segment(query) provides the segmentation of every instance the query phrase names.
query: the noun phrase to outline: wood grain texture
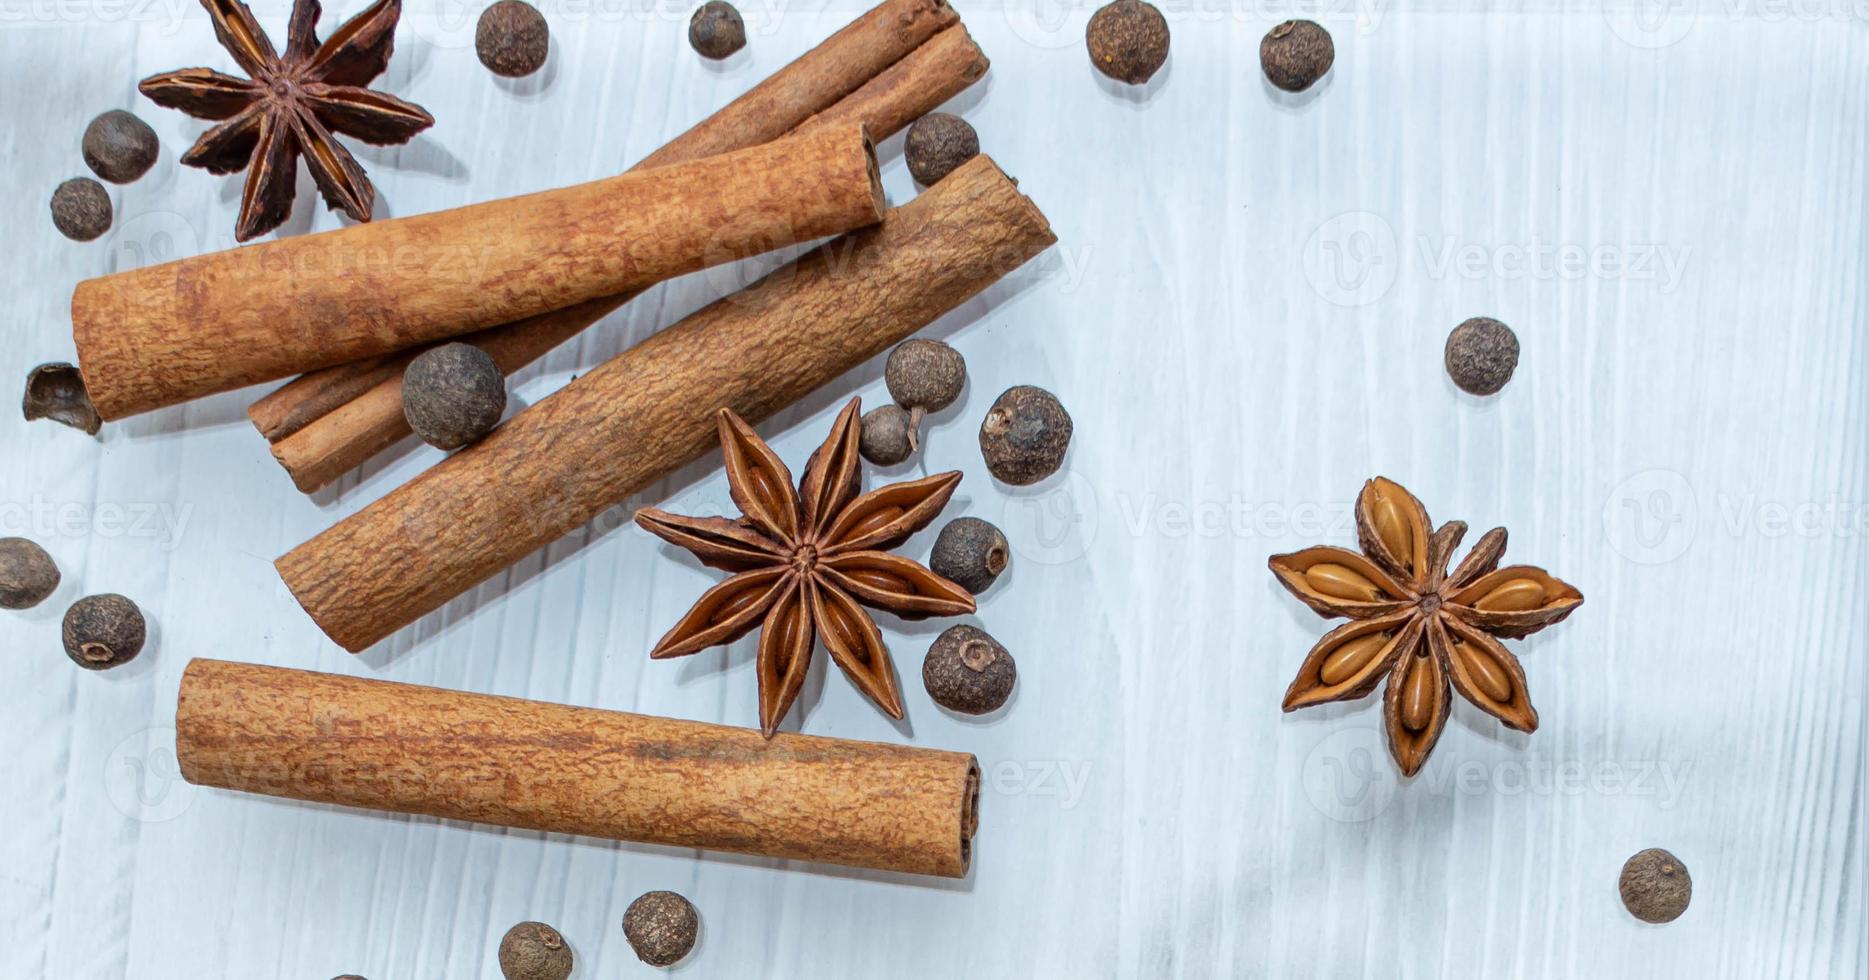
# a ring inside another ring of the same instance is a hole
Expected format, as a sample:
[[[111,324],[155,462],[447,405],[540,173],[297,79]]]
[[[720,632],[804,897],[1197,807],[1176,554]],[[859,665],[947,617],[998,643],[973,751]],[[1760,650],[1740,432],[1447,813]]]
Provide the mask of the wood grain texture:
[[[249,416],[274,445],[271,452],[304,493],[321,489],[410,433],[400,402],[401,371],[414,352],[368,365],[341,365],[299,378],[251,406]],[[796,131],[861,123],[879,141],[892,135],[985,76],[989,62],[961,25],[954,23],[824,110],[801,122]],[[631,293],[594,300],[460,338],[487,351],[507,374],[512,374],[614,311],[637,294]],[[784,70],[774,77],[785,83],[788,105],[802,107],[820,103],[827,92],[842,91],[843,76],[874,67],[871,61],[851,66],[853,39],[842,32],[799,61],[829,60],[846,67],[838,73],[813,72],[821,81],[808,95]],[[765,127],[745,127],[741,99],[706,122],[705,132],[737,132],[746,139],[764,135]],[[870,38],[870,55],[895,50],[922,31],[920,27],[904,37],[896,27],[887,27],[889,44]],[[856,23],[873,25],[862,37],[896,23],[900,17],[872,14]],[[723,137],[685,142],[687,149],[718,144]],[[919,26],[921,15],[902,14]],[[778,117],[795,118],[796,108]]]
[[[977,157],[872,229],[830,242],[737,293],[725,297],[568,385],[428,473],[280,558],[276,565],[287,586],[330,637],[352,652],[361,651],[707,451],[716,441],[716,414],[723,406],[756,423],[917,330],[992,284],[1056,241],[1044,217],[988,157]]]
[[[100,414],[108,421],[303,371],[371,357],[652,284],[669,277],[872,224],[885,209],[870,138],[854,123],[685,163],[441,212],[381,221],[193,257],[80,282],[72,298],[73,337],[85,383]]]
[[[463,820],[509,827],[946,877],[962,877],[969,867],[978,817],[979,769],[972,755],[911,747],[787,734],[768,739],[753,730],[199,658],[184,673],[176,711],[176,754],[182,775],[191,783],[300,800]]]

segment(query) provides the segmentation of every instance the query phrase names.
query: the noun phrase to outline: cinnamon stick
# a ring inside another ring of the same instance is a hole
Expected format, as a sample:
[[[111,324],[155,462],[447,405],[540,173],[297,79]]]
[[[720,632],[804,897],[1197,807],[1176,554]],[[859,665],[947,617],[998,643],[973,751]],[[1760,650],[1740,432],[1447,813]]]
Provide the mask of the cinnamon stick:
[[[254,245],[88,280],[73,293],[72,316],[80,369],[99,415],[110,420],[306,370],[384,354],[653,283],[660,279],[876,222],[885,207],[870,140],[858,125],[820,129],[747,149],[546,192]]]
[[[273,454],[303,492],[317,491],[410,433],[400,407],[400,372],[416,350],[402,357],[363,365],[344,365],[305,375],[254,403],[248,412],[255,425],[273,444]],[[989,63],[960,24],[945,29],[850,94],[800,123],[801,128],[863,122],[878,141],[898,131],[983,77]],[[515,372],[632,299],[633,293],[594,301],[460,338],[488,350],[506,373]],[[811,62],[836,42],[835,38],[793,64]],[[702,126],[730,113],[726,109]]]
[[[195,659],[185,669],[176,710],[176,756],[189,783],[295,799],[544,831],[946,877],[966,875],[977,821],[978,765],[970,754],[784,733],[769,741],[753,730],[272,667]]]
[[[1044,216],[989,159],[981,155],[869,229],[834,241],[624,352],[527,409],[488,436],[282,557],[275,563],[288,587],[325,633],[348,650],[360,651],[711,449],[715,438],[714,413],[724,405],[751,421],[761,420],[935,320],[1054,242]]]

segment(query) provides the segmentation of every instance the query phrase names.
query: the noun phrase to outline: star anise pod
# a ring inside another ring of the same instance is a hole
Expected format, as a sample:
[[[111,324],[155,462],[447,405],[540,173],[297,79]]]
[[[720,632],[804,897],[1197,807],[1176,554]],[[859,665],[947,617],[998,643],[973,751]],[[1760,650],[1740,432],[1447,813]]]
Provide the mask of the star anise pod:
[[[1538,727],[1520,662],[1497,638],[1521,638],[1564,619],[1584,600],[1578,590],[1538,568],[1526,565],[1498,568],[1507,541],[1505,528],[1489,530],[1450,574],[1446,568],[1467,527],[1455,520],[1431,532],[1427,511],[1415,497],[1395,482],[1379,477],[1365,483],[1354,512],[1362,553],[1325,545],[1271,558],[1268,565],[1285,587],[1323,617],[1348,617],[1353,621],[1330,632],[1310,651],[1284,698],[1284,711],[1366,696],[1386,678],[1384,722],[1392,755],[1405,775],[1412,776],[1422,767],[1441,733],[1451,710],[1450,688],[1512,729],[1529,732]]]
[[[206,68],[188,68],[152,76],[140,83],[139,90],[154,102],[206,120],[225,120],[209,130],[181,158],[182,163],[222,175],[247,169],[235,239],[245,241],[278,227],[290,214],[295,193],[297,161],[302,154],[327,204],[359,221],[370,221],[376,191],[361,167],[333,135],[340,132],[376,145],[402,144],[435,122],[422,107],[364,87],[387,68],[401,8],[400,0],[379,0],[343,25],[321,45],[315,31],[322,10],[317,0],[295,0],[288,27],[286,51],[279,55],[247,6],[237,0],[200,0],[211,16],[218,40],[250,78],[243,79]]]
[[[972,595],[916,562],[888,553],[939,515],[960,481],[960,472],[949,472],[860,493],[860,400],[854,399],[841,411],[826,441],[811,456],[795,493],[789,470],[745,422],[728,409],[720,410],[718,423],[731,496],[744,515],[740,519],[683,517],[655,509],[639,510],[635,519],[646,530],[695,554],[706,565],[737,574],[704,593],[689,612],[658,642],[650,656],[659,659],[683,656],[733,641],[760,627],[757,660],[761,730],[770,737],[799,694],[817,639],[821,639],[834,661],[863,693],[894,719],[903,716],[894,668],[878,627],[862,606],[884,609],[906,619],[960,615],[976,609]]]

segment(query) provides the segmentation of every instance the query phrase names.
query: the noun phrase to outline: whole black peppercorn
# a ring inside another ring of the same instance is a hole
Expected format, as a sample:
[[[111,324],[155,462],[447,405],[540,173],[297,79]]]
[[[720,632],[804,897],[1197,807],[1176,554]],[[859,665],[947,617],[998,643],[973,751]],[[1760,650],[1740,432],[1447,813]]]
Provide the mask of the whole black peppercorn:
[[[1623,902],[1633,916],[1643,921],[1657,924],[1671,922],[1685,911],[1691,899],[1692,883],[1685,865],[1667,850],[1651,848],[1633,855],[1623,866],[1619,881],[1619,891]]]
[[[68,180],[58,186],[51,200],[51,209],[55,227],[68,238],[82,242],[94,240],[109,230],[112,220],[112,210],[108,195],[102,184],[90,178],[81,177]]]
[[[82,155],[86,163],[97,176],[113,183],[124,184],[134,181],[146,173],[154,164],[158,155],[159,141],[153,129],[132,113],[121,110],[110,110],[98,116],[87,126],[82,139]]]
[[[933,700],[942,707],[964,714],[979,715],[994,711],[1006,703],[1016,682],[1016,665],[1008,651],[983,630],[967,625],[957,625],[943,632],[930,647],[923,664],[923,684]]]
[[[1309,88],[1329,71],[1334,61],[1334,42],[1326,30],[1314,22],[1306,20],[1290,20],[1275,26],[1262,39],[1260,50],[1263,71],[1274,86],[1289,92],[1301,92]]]
[[[722,0],[710,0],[694,12],[691,18],[688,35],[692,48],[704,57],[714,60],[722,60],[742,49],[746,43],[745,27],[741,15],[733,5]]]
[[[896,403],[914,413],[917,426],[923,414],[939,411],[954,403],[963,389],[966,378],[965,361],[959,353],[943,342],[926,339],[912,339],[895,347],[888,356],[885,367],[885,382]]]
[[[901,463],[913,454],[918,440],[910,412],[897,405],[889,404],[873,409],[862,416],[859,449],[861,455],[871,463],[881,466],[889,466]]]
[[[51,556],[39,545],[24,537],[0,538],[0,608],[19,610],[36,606],[55,591],[61,579],[61,574]]]
[[[141,652],[146,638],[146,622],[136,604],[122,595],[102,594],[81,598],[69,608],[63,620],[62,637],[66,653],[73,662],[89,670],[105,670],[129,662]]]
[[[94,435],[100,430],[102,422],[90,399],[81,374],[76,367],[68,363],[59,362],[39,365],[29,373],[22,402],[24,420],[48,419]]]
[[[1003,533],[991,523],[974,517],[962,517],[949,522],[940,532],[933,547],[929,566],[933,571],[977,595],[989,588],[1009,564],[1010,547]]]
[[[1147,82],[1165,62],[1169,52],[1169,30],[1166,20],[1157,8],[1141,0],[1116,0],[1093,13],[1087,28],[1087,44],[1093,65],[1106,76],[1116,80],[1138,85]]]
[[[509,929],[500,943],[498,960],[504,980],[566,980],[573,970],[573,953],[561,934],[548,924],[526,920]]]
[[[1446,342],[1444,354],[1445,368],[1457,386],[1471,394],[1484,396],[1496,393],[1509,381],[1517,365],[1520,349],[1518,340],[1511,329],[1499,321],[1483,317],[1476,317],[1463,322],[1451,332]]]
[[[980,152],[978,137],[972,126],[958,116],[942,112],[934,112],[924,116],[911,126],[905,139],[904,153],[908,167],[915,181],[924,187],[933,185]]]
[[[699,916],[694,906],[684,897],[672,891],[651,891],[635,899],[627,909],[623,921],[623,930],[632,948],[643,962],[660,967],[672,966],[686,956],[694,947],[699,931]]]
[[[549,51],[549,29],[546,21],[538,10],[522,0],[499,0],[484,10],[476,25],[476,52],[483,65],[497,75],[512,78],[527,76],[537,71],[546,61]]]
[[[479,347],[454,341],[431,349],[417,356],[405,370],[402,389],[404,413],[413,431],[430,445],[449,451],[478,440],[498,424],[506,405],[505,380],[493,358]]]
[[[979,441],[989,471],[999,480],[1018,487],[1033,484],[1056,472],[1062,464],[1073,432],[1072,420],[1056,397],[1044,389],[1032,386],[1016,386],[1003,393],[988,412],[980,430]]]

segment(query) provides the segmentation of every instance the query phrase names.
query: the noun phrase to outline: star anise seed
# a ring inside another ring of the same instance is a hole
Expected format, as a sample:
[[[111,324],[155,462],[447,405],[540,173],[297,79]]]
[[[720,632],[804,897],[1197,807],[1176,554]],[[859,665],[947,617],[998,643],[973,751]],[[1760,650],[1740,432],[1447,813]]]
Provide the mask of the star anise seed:
[[[1324,545],[1269,559],[1270,569],[1285,587],[1323,617],[1348,617],[1352,622],[1331,631],[1310,651],[1284,698],[1284,710],[1364,697],[1385,681],[1384,723],[1392,756],[1405,775],[1412,776],[1421,768],[1442,732],[1452,706],[1450,688],[1512,729],[1530,732],[1538,725],[1520,662],[1497,638],[1522,638],[1566,618],[1584,599],[1576,589],[1535,566],[1498,567],[1507,539],[1503,527],[1487,532],[1450,575],[1446,567],[1467,526],[1456,520],[1432,531],[1426,510],[1412,494],[1395,482],[1379,477],[1365,483],[1355,511],[1361,553]]]
[[[770,738],[798,695],[818,639],[853,683],[892,718],[902,717],[902,707],[894,668],[878,627],[862,605],[887,610],[907,620],[974,612],[975,602],[966,590],[915,562],[888,552],[938,517],[962,477],[954,471],[860,493],[860,401],[854,398],[841,412],[822,446],[813,453],[795,492],[790,471],[746,423],[727,408],[719,412],[718,421],[731,497],[744,515],[738,519],[685,517],[646,507],[635,518],[648,531],[695,554],[705,565],[736,574],[705,592],[686,615],[657,643],[650,656],[659,659],[688,655],[761,630],[757,658],[761,730]]]
[[[435,122],[422,107],[364,87],[387,68],[401,9],[400,0],[379,0],[343,25],[321,45],[315,31],[322,10],[317,0],[294,0],[285,54],[279,55],[247,6],[237,0],[200,0],[211,16],[217,39],[249,77],[244,79],[205,68],[186,68],[153,76],[141,82],[138,89],[155,103],[217,122],[181,158],[181,162],[220,175],[247,169],[235,237],[243,242],[280,226],[292,211],[298,159],[303,156],[328,206],[366,223],[371,217],[376,191],[361,167],[333,134],[342,133],[375,145],[403,144]]]

